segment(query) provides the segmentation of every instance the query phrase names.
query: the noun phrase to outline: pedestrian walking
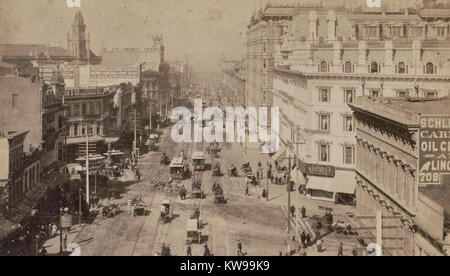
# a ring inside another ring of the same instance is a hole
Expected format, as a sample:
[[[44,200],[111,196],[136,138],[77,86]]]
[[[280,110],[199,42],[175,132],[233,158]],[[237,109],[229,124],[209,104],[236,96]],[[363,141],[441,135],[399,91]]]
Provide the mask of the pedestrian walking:
[[[306,236],[306,244],[308,248],[310,246],[312,241],[312,237],[310,233],[309,232]]]
[[[249,187],[247,183],[245,190],[245,195],[246,197],[249,196]]]
[[[242,244],[240,240],[238,240],[237,247],[237,256],[245,256],[246,254],[247,253],[243,253],[242,248]]]
[[[318,239],[316,243],[317,251],[319,253],[323,252],[322,244],[322,240],[320,239]]]
[[[338,250],[338,256],[344,256],[343,253],[343,243],[341,242],[339,247]]]
[[[190,245],[191,244],[188,244],[186,250],[187,257],[188,256],[192,256],[192,249]]]
[[[40,256],[47,256],[48,253],[45,247],[43,247],[40,253]]]
[[[301,209],[302,217],[303,218],[307,217],[306,216],[306,209],[303,205]]]
[[[302,232],[300,236],[302,245],[303,248],[307,247],[306,246],[306,236],[305,232]]]
[[[204,256],[212,256],[211,252],[207,244],[208,243],[205,243],[204,248]]]
[[[135,174],[137,178],[137,182],[139,182],[141,177],[141,174],[139,169],[137,168],[136,167]]]

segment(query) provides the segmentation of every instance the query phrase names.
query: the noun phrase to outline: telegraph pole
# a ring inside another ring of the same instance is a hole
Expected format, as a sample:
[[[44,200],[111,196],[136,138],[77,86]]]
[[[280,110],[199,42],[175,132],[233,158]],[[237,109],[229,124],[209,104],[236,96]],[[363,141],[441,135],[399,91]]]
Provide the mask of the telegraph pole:
[[[89,207],[89,127],[87,123],[86,125],[86,201]]]
[[[287,235],[287,256],[291,255],[290,254],[290,235],[291,221],[290,223],[291,215],[290,205],[291,197],[290,199],[291,191],[291,181],[290,177],[291,173],[291,158],[289,155],[289,166],[287,179],[288,197],[288,206],[287,213],[288,211]]]
[[[137,148],[137,121],[136,123],[137,117],[136,111],[136,107],[134,104],[134,135],[133,150],[134,154],[136,154]]]

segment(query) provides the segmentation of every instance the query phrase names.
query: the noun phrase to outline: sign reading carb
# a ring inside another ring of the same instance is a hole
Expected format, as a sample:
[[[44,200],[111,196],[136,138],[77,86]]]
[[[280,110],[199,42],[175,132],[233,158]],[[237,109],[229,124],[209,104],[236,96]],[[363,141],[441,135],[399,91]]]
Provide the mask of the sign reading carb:
[[[419,184],[442,184],[443,175],[448,174],[450,175],[450,116],[420,116],[420,123],[419,136],[418,181]]]

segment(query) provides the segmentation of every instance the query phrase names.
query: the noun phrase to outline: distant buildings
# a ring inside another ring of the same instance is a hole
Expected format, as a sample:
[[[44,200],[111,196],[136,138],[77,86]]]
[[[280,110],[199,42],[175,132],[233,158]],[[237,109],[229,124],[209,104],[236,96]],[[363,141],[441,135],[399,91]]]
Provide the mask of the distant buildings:
[[[418,141],[419,115],[435,114],[444,115],[450,115],[450,100],[446,99],[436,101],[432,100],[414,101],[399,98],[395,99],[371,97],[366,96],[358,99],[355,103],[351,104],[356,120],[356,181],[357,185],[356,196],[356,209],[359,220],[366,227],[373,227],[371,232],[375,233],[376,211],[382,212],[382,246],[384,255],[406,255],[425,256],[447,255],[450,245],[448,222],[450,218],[448,195],[450,190],[450,178],[446,177],[441,185],[418,186]]]
[[[164,59],[165,50],[163,42],[163,34],[153,35],[153,44],[151,48],[137,49],[139,48],[130,48],[120,49],[116,48],[108,50],[109,49],[103,49],[101,53],[103,57],[102,66],[111,67],[133,67],[137,68],[140,64],[145,63],[141,69],[145,71],[147,70],[158,71],[160,66],[165,63],[165,57]]]
[[[234,90],[239,97],[236,101],[236,103],[242,106],[246,106],[248,105],[245,92],[246,84],[246,60],[234,61],[236,60],[229,60],[224,58],[222,61],[223,80],[224,84]]]

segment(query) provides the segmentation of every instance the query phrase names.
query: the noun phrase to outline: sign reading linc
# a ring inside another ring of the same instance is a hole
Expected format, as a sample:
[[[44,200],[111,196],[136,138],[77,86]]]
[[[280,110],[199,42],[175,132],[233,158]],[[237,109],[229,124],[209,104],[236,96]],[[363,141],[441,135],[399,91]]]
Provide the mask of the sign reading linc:
[[[450,174],[450,116],[420,116],[419,143],[418,174],[418,184],[441,184],[442,180],[444,174]]]

